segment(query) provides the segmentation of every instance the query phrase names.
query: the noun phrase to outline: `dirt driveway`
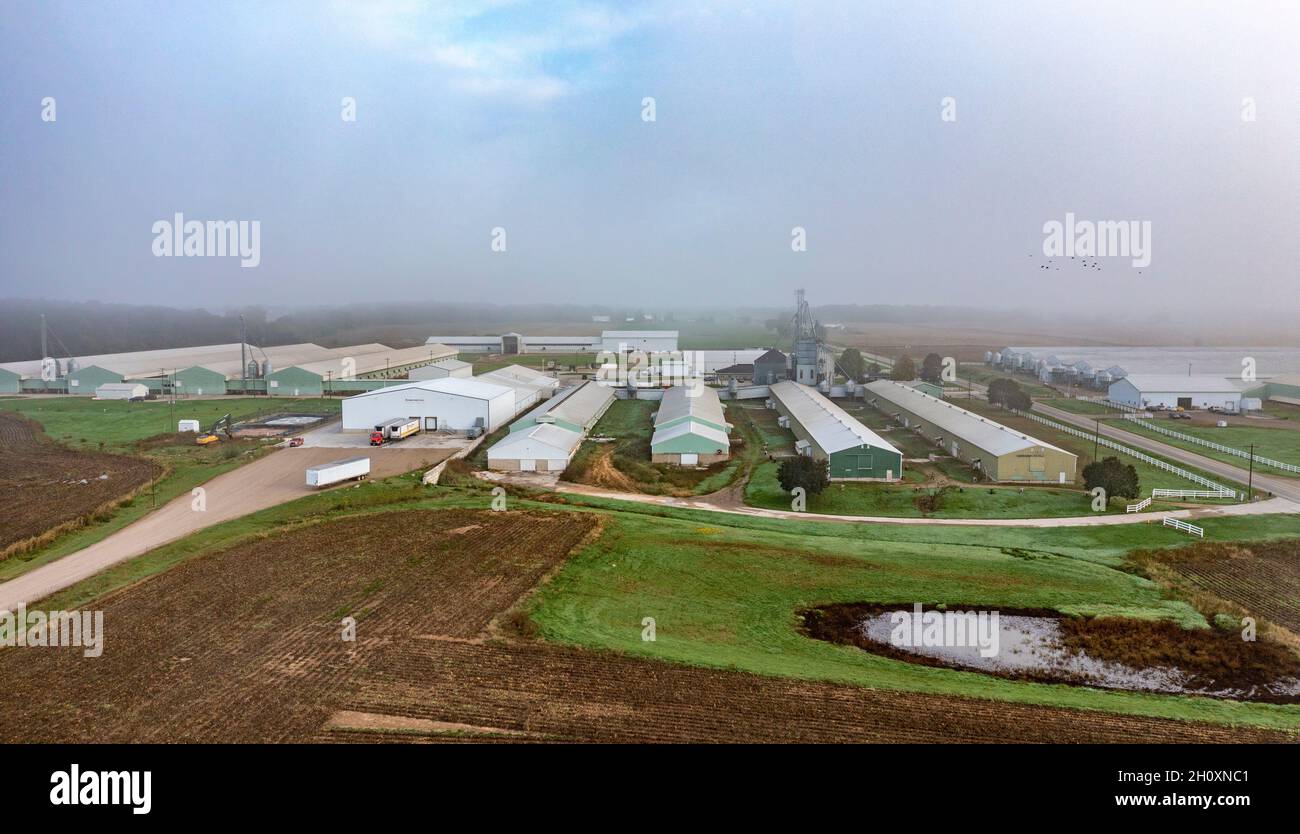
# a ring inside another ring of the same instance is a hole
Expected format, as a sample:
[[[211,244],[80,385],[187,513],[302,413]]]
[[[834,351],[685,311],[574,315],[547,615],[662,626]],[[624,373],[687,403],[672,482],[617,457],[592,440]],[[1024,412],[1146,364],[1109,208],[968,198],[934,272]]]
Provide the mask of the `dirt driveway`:
[[[19,604],[28,604],[70,586],[109,567],[210,526],[308,495],[313,491],[305,485],[305,468],[361,454],[371,458],[372,478],[386,477],[426,466],[430,467],[451,455],[455,449],[413,448],[378,448],[362,452],[330,447],[277,449],[261,459],[221,475],[204,484],[206,510],[194,510],[192,494],[185,494],[93,545],[32,570],[0,586],[0,610],[15,610]]]

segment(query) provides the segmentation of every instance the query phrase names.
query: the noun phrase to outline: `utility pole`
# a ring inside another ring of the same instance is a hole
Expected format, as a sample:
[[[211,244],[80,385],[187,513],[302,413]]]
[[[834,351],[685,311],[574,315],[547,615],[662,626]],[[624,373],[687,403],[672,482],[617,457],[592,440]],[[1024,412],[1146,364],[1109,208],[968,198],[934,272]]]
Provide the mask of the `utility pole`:
[[[1253,500],[1253,470],[1254,448],[1253,442],[1249,447],[1249,462],[1248,485],[1248,501]]]

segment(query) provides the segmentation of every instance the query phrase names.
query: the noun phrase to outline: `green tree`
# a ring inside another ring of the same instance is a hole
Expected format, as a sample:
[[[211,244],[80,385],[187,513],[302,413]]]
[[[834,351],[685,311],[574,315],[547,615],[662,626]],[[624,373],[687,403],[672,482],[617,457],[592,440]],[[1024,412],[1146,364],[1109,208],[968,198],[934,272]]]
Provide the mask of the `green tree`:
[[[873,361],[866,366],[866,375],[873,378],[881,377],[882,369],[879,363]]]
[[[1116,457],[1112,456],[1089,464],[1083,468],[1084,487],[1090,491],[1098,487],[1103,488],[1108,499],[1115,497],[1136,498],[1140,495],[1140,483],[1136,468],[1130,464],[1125,464]]]
[[[903,356],[894,364],[890,374],[890,379],[897,381],[908,381],[916,378],[917,370],[914,362],[909,356]]]
[[[778,469],[777,478],[783,490],[790,493],[797,487],[802,487],[808,496],[819,494],[829,485],[829,465],[827,461],[817,461],[810,457],[800,455],[783,460]]]
[[[1023,390],[1016,381],[1008,378],[999,378],[992,381],[988,387],[988,402],[993,405],[1021,411],[1029,411],[1032,407],[1032,400]]]
[[[839,359],[838,365],[848,377],[850,381],[857,382],[861,380],[865,370],[863,357],[858,349],[850,347],[845,349]]]
[[[920,374],[921,379],[937,385],[942,385],[943,358],[939,354],[931,352],[924,357]]]

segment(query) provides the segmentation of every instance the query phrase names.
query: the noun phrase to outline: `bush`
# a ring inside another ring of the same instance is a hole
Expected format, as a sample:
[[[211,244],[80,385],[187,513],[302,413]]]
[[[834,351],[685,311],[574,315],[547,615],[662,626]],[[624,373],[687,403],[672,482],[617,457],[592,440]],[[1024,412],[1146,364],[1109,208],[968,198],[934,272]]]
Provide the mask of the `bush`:
[[[819,494],[829,485],[829,464],[825,461],[817,461],[810,457],[798,456],[783,460],[778,469],[777,477],[782,489],[789,493],[798,487],[802,487],[808,496]]]
[[[1134,466],[1124,464],[1116,457],[1110,456],[1101,461],[1091,463],[1084,467],[1083,472],[1085,489],[1090,491],[1098,487],[1104,488],[1107,499],[1116,497],[1137,498],[1140,493],[1139,477]]]

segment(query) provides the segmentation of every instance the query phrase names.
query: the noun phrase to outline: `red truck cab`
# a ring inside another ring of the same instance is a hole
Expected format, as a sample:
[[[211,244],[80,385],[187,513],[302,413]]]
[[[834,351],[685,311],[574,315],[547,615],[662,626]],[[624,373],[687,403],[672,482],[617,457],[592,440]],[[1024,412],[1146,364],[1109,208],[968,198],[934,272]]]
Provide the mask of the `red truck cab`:
[[[373,431],[370,435],[370,446],[382,446],[384,442],[384,437],[381,431]]]

